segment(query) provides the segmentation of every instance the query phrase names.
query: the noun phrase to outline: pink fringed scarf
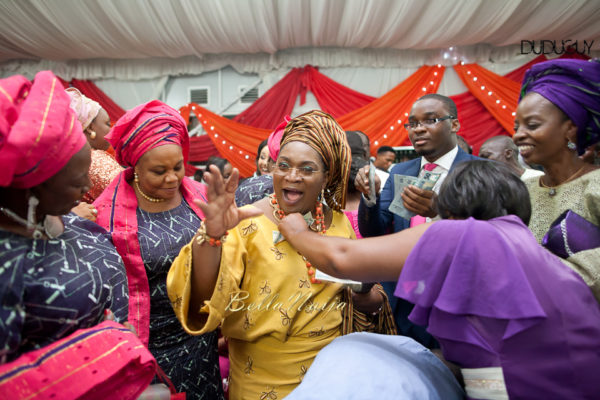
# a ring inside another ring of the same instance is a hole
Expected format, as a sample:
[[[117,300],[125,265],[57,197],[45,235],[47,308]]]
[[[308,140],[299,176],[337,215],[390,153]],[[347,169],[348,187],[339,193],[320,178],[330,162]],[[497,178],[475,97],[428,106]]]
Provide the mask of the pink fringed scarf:
[[[0,396],[4,398],[25,399],[72,399],[103,400],[109,398],[117,398],[127,400],[136,399],[149,384],[154,376],[157,364],[152,355],[133,332],[119,324],[108,320],[91,328],[81,329],[66,337],[40,349],[26,353],[15,360],[0,366]]]

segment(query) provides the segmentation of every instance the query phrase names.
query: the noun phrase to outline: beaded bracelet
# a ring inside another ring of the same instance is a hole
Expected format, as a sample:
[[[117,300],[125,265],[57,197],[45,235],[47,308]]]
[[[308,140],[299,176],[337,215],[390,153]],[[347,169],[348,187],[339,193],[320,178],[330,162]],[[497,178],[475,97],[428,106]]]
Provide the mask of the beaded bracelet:
[[[228,234],[227,230],[220,238],[216,239],[209,236],[206,231],[206,227],[203,220],[202,221],[196,235],[196,241],[199,246],[206,242],[213,247],[220,247],[226,240]]]

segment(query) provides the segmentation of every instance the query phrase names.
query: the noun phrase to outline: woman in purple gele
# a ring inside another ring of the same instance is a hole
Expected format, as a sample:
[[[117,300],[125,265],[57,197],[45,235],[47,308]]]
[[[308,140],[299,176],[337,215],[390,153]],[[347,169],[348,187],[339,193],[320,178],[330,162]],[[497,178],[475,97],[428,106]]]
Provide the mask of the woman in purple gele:
[[[600,301],[600,190],[600,170],[598,166],[584,162],[580,157],[588,147],[600,141],[600,61],[565,60],[548,61],[534,65],[526,74],[523,81],[520,102],[516,112],[514,141],[526,162],[543,166],[545,175],[525,180],[531,198],[532,212],[529,227],[538,241],[562,259],[564,263],[580,274],[593,292],[597,300]],[[597,238],[588,242],[585,238]]]
[[[322,237],[308,231],[300,216],[292,214],[282,220],[278,228],[286,239],[314,265],[328,274],[365,282],[398,279],[395,295],[416,304],[409,319],[424,327],[439,341],[444,358],[460,367],[468,397],[481,399],[502,398],[532,398],[595,399],[600,391],[600,381],[597,376],[600,365],[600,306],[581,277],[538,243],[527,227],[531,212],[527,188],[505,165],[484,161],[470,161],[454,169],[443,184],[436,202],[437,212],[444,220],[425,224],[390,235],[356,241]],[[373,375],[370,384],[358,389],[367,391],[386,386]],[[370,374],[369,362],[364,362],[364,374]]]

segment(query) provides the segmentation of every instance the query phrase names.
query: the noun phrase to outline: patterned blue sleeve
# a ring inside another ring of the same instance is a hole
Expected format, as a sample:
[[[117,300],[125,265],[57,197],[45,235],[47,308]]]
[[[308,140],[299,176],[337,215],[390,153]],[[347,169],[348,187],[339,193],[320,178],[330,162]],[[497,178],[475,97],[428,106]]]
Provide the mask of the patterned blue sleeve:
[[[24,282],[23,278],[27,260],[26,255],[27,251],[25,246],[20,246],[11,241],[4,231],[0,231],[0,247],[2,250],[0,253],[0,364],[6,362],[8,357],[18,348],[21,341],[21,333],[25,317],[23,301],[24,287]]]

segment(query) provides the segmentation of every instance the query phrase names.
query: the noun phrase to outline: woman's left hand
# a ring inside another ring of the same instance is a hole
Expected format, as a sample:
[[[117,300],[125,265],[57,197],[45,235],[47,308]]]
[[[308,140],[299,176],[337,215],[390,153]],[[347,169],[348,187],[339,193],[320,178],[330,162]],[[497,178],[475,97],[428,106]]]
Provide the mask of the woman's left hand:
[[[278,228],[282,235],[288,240],[294,236],[309,229],[305,220],[300,213],[293,213],[284,217],[278,224]]]

